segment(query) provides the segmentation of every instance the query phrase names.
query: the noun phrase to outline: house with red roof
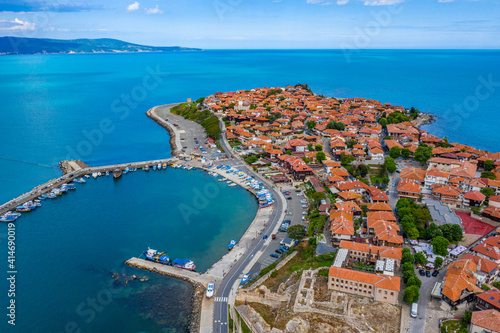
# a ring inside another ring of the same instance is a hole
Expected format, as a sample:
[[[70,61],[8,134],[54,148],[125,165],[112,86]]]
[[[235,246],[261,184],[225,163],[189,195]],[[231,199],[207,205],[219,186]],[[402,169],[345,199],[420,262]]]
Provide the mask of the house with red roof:
[[[473,300],[475,296],[475,293],[481,293],[483,290],[477,286],[477,278],[475,273],[477,269],[477,265],[470,259],[461,259],[453,262],[449,265],[445,276],[443,279],[441,292],[442,296],[442,300],[446,302],[453,307],[464,302],[469,302]]]
[[[481,206],[486,198],[486,196],[480,192],[478,191],[470,191],[466,193],[465,193],[463,197],[463,204],[466,208],[467,207]]]
[[[490,283],[496,280],[499,273],[498,264],[488,259],[475,255],[471,253],[467,253],[460,259],[471,259],[477,266],[476,274],[478,279],[481,283]]]
[[[500,313],[495,309],[491,309],[487,310],[481,311],[476,311],[472,312],[471,322],[469,328],[469,333],[500,333]]]
[[[476,309],[483,311],[483,310],[487,310],[494,309],[498,311],[500,310],[500,290],[496,289],[493,289],[489,290],[477,295]]]
[[[398,184],[397,189],[399,198],[403,198],[418,199],[419,196],[421,192],[421,185],[422,183],[416,180],[410,179],[401,179]]]
[[[491,245],[483,242],[484,243],[480,243],[473,248],[472,247],[472,252],[476,255],[483,258],[490,260],[498,264],[500,264],[500,249],[496,246]]]

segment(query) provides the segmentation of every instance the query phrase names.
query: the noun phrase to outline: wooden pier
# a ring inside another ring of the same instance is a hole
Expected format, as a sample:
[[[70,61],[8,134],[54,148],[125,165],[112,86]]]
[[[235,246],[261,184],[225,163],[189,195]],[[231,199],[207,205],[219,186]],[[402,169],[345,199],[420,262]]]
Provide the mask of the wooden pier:
[[[0,206],[0,216],[8,211],[15,210],[17,206],[21,205],[29,201],[36,199],[42,195],[48,193],[53,189],[59,187],[64,184],[72,182],[76,178],[82,177],[85,175],[91,175],[92,173],[109,171],[111,174],[115,169],[135,168],[139,169],[146,166],[151,167],[160,163],[170,165],[179,161],[179,159],[175,157],[149,161],[127,163],[95,167],[81,168],[74,163],[70,164],[75,168],[73,172],[51,180],[34,188],[30,191],[19,196],[5,203]]]

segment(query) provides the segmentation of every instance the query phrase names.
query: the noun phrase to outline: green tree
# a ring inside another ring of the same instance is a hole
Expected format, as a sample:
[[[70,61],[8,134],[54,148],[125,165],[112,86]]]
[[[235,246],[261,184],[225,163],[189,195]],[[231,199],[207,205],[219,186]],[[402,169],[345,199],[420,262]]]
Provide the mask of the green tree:
[[[420,279],[415,275],[414,275],[410,277],[409,278],[406,283],[406,286],[413,286],[413,285],[418,287],[419,288],[420,288],[422,283]]]
[[[481,178],[485,178],[489,179],[496,180],[496,174],[490,171],[485,171],[481,172]]]
[[[404,282],[407,283],[409,279],[413,276],[415,276],[415,274],[414,270],[405,270],[407,271],[403,271],[402,276]]]
[[[358,164],[356,168],[357,173],[362,177],[364,178],[369,172],[370,170],[369,166],[368,166],[365,164]]]
[[[414,303],[418,301],[419,297],[419,287],[416,285],[413,285],[406,287],[404,291],[403,300],[408,303]]]
[[[287,229],[287,233],[288,237],[292,238],[292,239],[300,241],[301,240],[305,237],[306,233],[306,229],[301,225],[292,225]]]
[[[445,238],[441,236],[436,236],[431,242],[432,247],[433,245],[433,252],[438,255],[442,256],[446,256],[448,253],[447,248],[448,250],[449,243],[448,239]]]
[[[379,118],[378,122],[383,128],[387,128],[386,127],[388,123],[387,119],[383,117],[381,117],[382,118]]]
[[[494,195],[495,194],[495,190],[493,188],[489,187],[486,187],[480,190],[480,192],[486,196],[488,198]]]
[[[413,264],[415,260],[414,256],[410,253],[406,252],[402,254],[402,262],[405,263],[409,263]]]
[[[462,240],[463,236],[463,232],[461,227],[459,225],[455,224],[444,224],[440,226],[439,227],[442,232],[442,236],[447,239],[451,242],[458,241]]]
[[[472,311],[466,311],[464,315],[462,315],[461,320],[464,324],[469,325],[471,323]]]
[[[432,239],[438,236],[443,236],[443,234],[442,230],[433,222],[426,228],[425,233],[425,238],[428,239]]]
[[[316,125],[316,122],[312,121],[308,121],[306,124],[306,126],[307,126],[309,130],[313,130]]]
[[[250,164],[254,163],[258,160],[257,156],[253,155],[250,156],[245,159],[245,162],[248,164]]]
[[[401,155],[401,150],[398,146],[394,146],[389,150],[389,154],[391,158],[396,159],[400,157]]]
[[[397,165],[394,160],[390,157],[386,157],[385,160],[385,164],[388,172],[391,173],[395,172],[397,169]]]
[[[410,149],[406,148],[403,148],[401,151],[401,156],[404,158],[409,158],[411,154],[411,153]]]
[[[409,262],[406,262],[402,264],[402,269],[403,273],[405,271],[414,271],[414,266],[413,264]]]
[[[416,150],[414,154],[414,158],[415,160],[423,165],[429,160],[432,155],[432,147],[429,147],[423,144],[421,144]]]
[[[492,160],[487,160],[485,161],[484,162],[484,167],[485,171],[489,171],[493,170],[494,166],[494,161]]]
[[[308,241],[308,244],[314,247],[317,245],[317,241],[315,237],[310,237]]]
[[[340,130],[338,131],[343,131],[345,129],[346,125],[342,122],[337,122],[335,125],[335,129]]]
[[[291,150],[286,150],[286,152],[284,152],[288,155],[291,155]]]
[[[443,262],[443,261],[442,257],[436,257],[435,261],[434,262],[435,267],[437,268],[441,266],[442,266]]]
[[[322,192],[314,192],[311,196],[311,198],[315,204],[320,204],[318,203],[322,201],[320,200],[324,200],[326,199],[326,195]]]
[[[415,217],[413,216],[411,207],[401,207],[403,208],[398,208],[397,215],[403,220],[400,222],[404,223],[405,219],[405,217],[407,217],[411,218],[411,223],[415,223]]]
[[[318,152],[317,152],[316,156],[316,160],[320,163],[325,160],[326,160],[326,154],[324,152],[320,151]]]
[[[327,125],[327,129],[335,129],[336,123],[334,120],[330,120],[332,121],[329,121]]]
[[[403,248],[402,250],[402,254],[407,253],[411,254],[411,250],[408,248]]]
[[[341,155],[341,163],[343,166],[347,166],[352,162],[354,161],[354,156],[350,155],[347,155],[343,153]]]
[[[390,124],[395,124],[407,121],[409,120],[409,118],[399,111],[396,111],[392,113],[387,117],[387,122]]]
[[[308,150],[311,151],[313,151],[313,144],[312,143],[308,143],[307,147],[308,145]]]
[[[315,146],[315,150],[318,151],[322,151],[323,150],[323,146],[320,144],[316,144]]]
[[[415,259],[416,262],[421,264],[422,265],[426,265],[428,261],[423,252],[419,252],[414,255]]]

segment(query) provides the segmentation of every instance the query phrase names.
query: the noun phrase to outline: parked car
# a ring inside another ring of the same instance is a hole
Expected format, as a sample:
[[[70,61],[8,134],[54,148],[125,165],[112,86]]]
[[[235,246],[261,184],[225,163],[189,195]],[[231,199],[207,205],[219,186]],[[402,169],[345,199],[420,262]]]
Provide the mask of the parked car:
[[[207,298],[211,298],[214,294],[214,287],[215,287],[214,283],[209,283],[207,286],[206,292],[206,296]]]
[[[287,197],[287,200],[292,200],[292,197]]]
[[[263,240],[267,240],[268,236],[269,235],[264,235],[263,238]]]
[[[281,254],[284,252],[281,248],[277,249],[276,248],[275,252]]]
[[[272,234],[271,236],[273,240],[276,239],[276,234]]]
[[[270,256],[274,258],[279,258],[279,255],[275,253],[271,253]]]
[[[424,270],[422,268],[421,270],[420,268],[419,273],[421,276],[425,276],[426,274]]]
[[[432,274],[433,277],[436,277],[439,273],[439,271],[435,270]]]
[[[426,271],[426,276],[428,277],[432,276],[431,275],[430,271]]]

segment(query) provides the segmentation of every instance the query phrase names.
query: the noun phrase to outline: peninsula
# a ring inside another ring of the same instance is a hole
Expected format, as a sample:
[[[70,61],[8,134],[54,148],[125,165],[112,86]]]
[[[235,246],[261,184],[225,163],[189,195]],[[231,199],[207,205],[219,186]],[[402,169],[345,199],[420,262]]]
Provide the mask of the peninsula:
[[[101,39],[77,39],[67,40],[51,39],[12,37],[0,37],[0,55],[44,54],[62,54],[85,53],[109,53],[132,52],[160,52],[183,51],[201,51],[201,49],[176,46],[163,47],[142,45],[130,43],[121,40],[105,38]]]

